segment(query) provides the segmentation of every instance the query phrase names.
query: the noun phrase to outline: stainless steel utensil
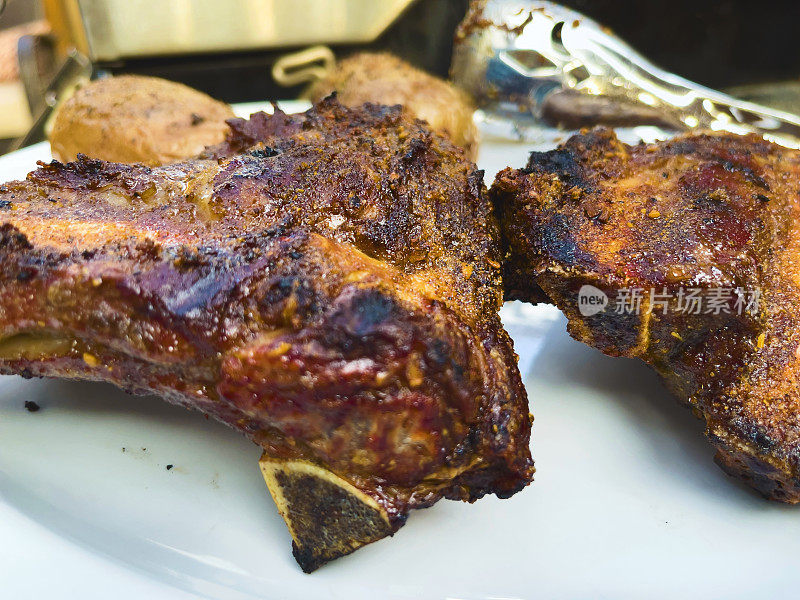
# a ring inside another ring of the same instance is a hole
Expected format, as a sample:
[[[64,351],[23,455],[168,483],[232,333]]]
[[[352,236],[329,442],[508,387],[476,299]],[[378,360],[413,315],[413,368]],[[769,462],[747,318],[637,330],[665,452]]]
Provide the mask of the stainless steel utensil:
[[[473,95],[489,121],[513,123],[516,130],[524,137],[528,121],[539,121],[549,99],[555,94],[572,93],[608,99],[653,110],[675,129],[706,129],[739,133],[755,132],[787,147],[800,148],[800,116],[744,101],[692,82],[655,66],[607,29],[578,12],[548,1],[502,0],[487,0],[474,3],[457,33],[451,75],[454,81]]]
[[[76,50],[72,49],[52,79],[41,94],[41,100],[37,102],[38,110],[34,114],[34,120],[33,124],[26,134],[14,141],[10,146],[9,151],[17,150],[24,147],[47,139],[46,128],[59,103],[69,97],[77,86],[89,80],[92,74],[92,66],[89,60]]]

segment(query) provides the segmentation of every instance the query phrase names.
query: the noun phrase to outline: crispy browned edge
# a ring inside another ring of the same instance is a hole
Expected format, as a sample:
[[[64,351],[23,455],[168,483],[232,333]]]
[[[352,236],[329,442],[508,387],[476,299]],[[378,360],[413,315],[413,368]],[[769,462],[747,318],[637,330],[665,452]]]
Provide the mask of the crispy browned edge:
[[[631,147],[621,143],[610,130],[600,128],[577,135],[556,150],[532,154],[527,168],[502,170],[490,192],[499,212],[508,255],[503,266],[507,298],[556,304],[567,316],[570,335],[612,356],[638,357],[656,369],[672,392],[706,423],[706,434],[716,449],[715,461],[725,472],[744,481],[767,498],[789,503],[800,503],[800,393],[797,362],[800,343],[798,272],[798,207],[793,199],[800,185],[800,154],[751,135],[693,133],[661,143]],[[641,315],[618,315],[605,311],[590,317],[580,315],[577,300],[580,287],[588,283],[606,292],[612,300],[619,288],[689,285],[702,269],[693,259],[698,244],[721,249],[713,258],[717,273],[706,287],[732,285],[763,291],[759,314],[685,317],[662,317],[645,300]],[[614,187],[620,178],[625,180],[629,192]]]
[[[370,502],[370,498],[330,471],[310,462],[303,466],[297,462],[287,462],[283,458],[264,455],[261,464],[265,479],[293,535],[296,558],[305,571],[309,571],[334,558],[351,552],[362,545],[392,534],[403,523],[394,517],[390,520],[385,509]],[[53,165],[44,170],[57,178],[63,175],[75,176],[77,181],[90,172],[102,177],[102,164],[82,159],[78,172],[69,175],[69,166],[59,175],[61,167]],[[320,524],[326,520],[321,516],[331,512],[333,497],[338,498],[340,505],[345,507],[337,526]],[[113,173],[106,173],[110,182],[120,173],[130,176],[144,177],[148,170],[137,167],[127,170],[115,165]],[[473,501],[476,497],[464,480],[449,496]],[[317,497],[309,498],[305,490],[325,491]],[[336,104],[331,98],[325,106],[326,111]],[[497,491],[498,495],[510,495],[514,490]],[[311,508],[317,520],[307,518],[308,512]],[[501,338],[500,345],[508,342],[502,338],[506,332],[497,332]],[[491,306],[495,300],[491,296],[486,303]],[[10,239],[17,235],[12,231],[8,231]],[[476,267],[476,274],[480,268],[483,279],[483,267]],[[534,468],[528,464],[529,476]],[[245,146],[255,141],[245,141]],[[507,361],[512,356],[503,356]],[[389,114],[400,113],[390,110]]]
[[[473,121],[475,107],[468,94],[451,83],[423,71],[396,56],[389,53],[360,52],[345,58],[324,78],[312,86],[308,94],[311,100],[316,102],[335,92],[340,102],[348,106],[359,106],[366,102],[371,102],[388,105],[402,105],[413,115],[427,122],[432,129],[449,137],[452,142],[464,148],[469,159],[475,160],[478,148],[478,130]]]

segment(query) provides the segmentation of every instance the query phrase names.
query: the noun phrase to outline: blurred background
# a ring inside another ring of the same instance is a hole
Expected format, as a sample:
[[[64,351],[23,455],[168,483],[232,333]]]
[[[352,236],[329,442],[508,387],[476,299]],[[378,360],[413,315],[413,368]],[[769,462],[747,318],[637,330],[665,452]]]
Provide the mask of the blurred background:
[[[466,0],[157,0],[3,0],[0,18],[0,153],[21,142],[36,126],[37,118],[56,103],[59,96],[82,78],[121,73],[148,74],[182,82],[230,103],[296,97],[305,86],[332,67],[334,59],[362,49],[386,49],[431,72],[446,77],[452,53],[453,33],[469,7]],[[800,95],[800,53],[797,48],[797,24],[800,20],[800,2],[716,0],[562,0],[566,4],[607,25],[656,64],[695,81],[763,103],[797,112]]]

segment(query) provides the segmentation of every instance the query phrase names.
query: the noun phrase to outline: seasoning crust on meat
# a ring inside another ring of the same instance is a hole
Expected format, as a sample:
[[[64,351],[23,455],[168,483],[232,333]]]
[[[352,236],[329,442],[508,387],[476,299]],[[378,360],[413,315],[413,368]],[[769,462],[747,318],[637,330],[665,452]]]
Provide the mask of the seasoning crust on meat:
[[[339,62],[327,76],[313,85],[310,91],[310,99],[317,102],[335,91],[340,102],[347,106],[359,106],[366,102],[390,105],[400,104],[413,116],[425,120],[433,131],[446,134],[453,143],[464,148],[469,159],[474,160],[478,149],[478,130],[473,122],[474,104],[468,94],[453,84],[419,69],[398,57],[388,53],[361,52],[350,56]]]
[[[106,163],[81,156],[75,163],[43,165],[25,180],[0,187],[0,372],[110,381],[134,393],[156,393],[175,403],[201,410],[246,434],[265,450],[264,472],[289,491],[313,484],[299,476],[311,469],[326,472],[343,493],[356,497],[386,525],[327,549],[312,547],[308,539],[325,545],[329,530],[314,532],[298,517],[289,528],[305,527],[295,538],[295,555],[306,570],[400,528],[410,509],[427,507],[442,497],[472,501],[490,492],[507,498],[530,482],[533,471],[528,445],[530,425],[527,403],[509,336],[502,328],[497,312],[502,300],[498,228],[480,173],[459,149],[394,108],[371,105],[349,110],[330,98],[301,115],[258,113],[249,120],[233,120],[228,140],[196,160],[160,167]]]
[[[690,134],[662,143],[630,147],[618,141],[612,132],[600,129],[576,136],[555,151],[532,154],[527,168],[500,172],[490,193],[497,205],[509,254],[504,266],[507,296],[532,302],[553,301],[568,315],[570,334],[610,355],[637,357],[651,365],[680,399],[705,421],[707,435],[717,450],[716,460],[724,470],[741,478],[769,498],[794,503],[800,501],[800,228],[800,154],[752,136]],[[579,309],[579,292],[587,284],[607,293],[609,304],[595,315],[584,315]],[[698,312],[686,305],[689,292],[703,298]],[[631,293],[641,289],[638,315],[630,303]]]

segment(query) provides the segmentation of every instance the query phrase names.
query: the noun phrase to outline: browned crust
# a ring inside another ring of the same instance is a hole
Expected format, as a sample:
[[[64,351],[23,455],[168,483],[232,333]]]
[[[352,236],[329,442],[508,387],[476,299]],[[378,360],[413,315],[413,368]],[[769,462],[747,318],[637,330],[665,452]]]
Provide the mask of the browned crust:
[[[717,462],[728,472],[743,479],[769,498],[794,503],[800,501],[800,323],[799,218],[800,154],[750,136],[691,134],[658,144],[626,146],[607,130],[595,130],[572,138],[556,151],[533,154],[526,169],[502,171],[492,188],[510,255],[505,265],[507,295],[517,299],[555,302],[568,316],[571,335],[612,355],[639,357],[657,370],[671,389],[705,419],[708,436],[717,448]],[[618,314],[611,309],[586,318],[578,311],[577,294],[583,284],[590,284],[608,293],[612,307],[621,288],[672,293],[666,316],[645,297],[640,315]],[[676,295],[681,288],[697,288],[707,297],[716,288],[728,289],[728,312],[689,314],[678,311]],[[759,310],[737,314],[735,288],[761,291]]]
[[[390,105],[402,105],[414,116],[427,122],[432,129],[449,137],[453,143],[464,148],[469,158],[475,160],[478,147],[478,131],[473,121],[474,106],[467,93],[448,82],[425,72],[389,53],[356,53],[341,61],[328,76],[315,84],[309,93],[312,101],[319,101],[336,91],[339,101],[347,106],[356,107],[368,102]]]
[[[532,480],[527,403],[511,342],[496,313],[502,298],[496,221],[478,170],[450,143],[396,109],[371,105],[352,111],[329,99],[302,115],[255,115],[250,121],[233,120],[228,142],[208,152],[208,158],[157,168],[106,163],[81,157],[76,163],[44,165],[25,180],[0,187],[0,337],[58,335],[71,343],[58,352],[0,356],[0,372],[106,380],[132,391],[156,393],[176,403],[202,410],[249,436],[274,459],[311,461],[370,496],[386,512],[393,530],[403,523],[410,509],[428,506],[443,497],[472,501],[490,492],[506,498]]]

